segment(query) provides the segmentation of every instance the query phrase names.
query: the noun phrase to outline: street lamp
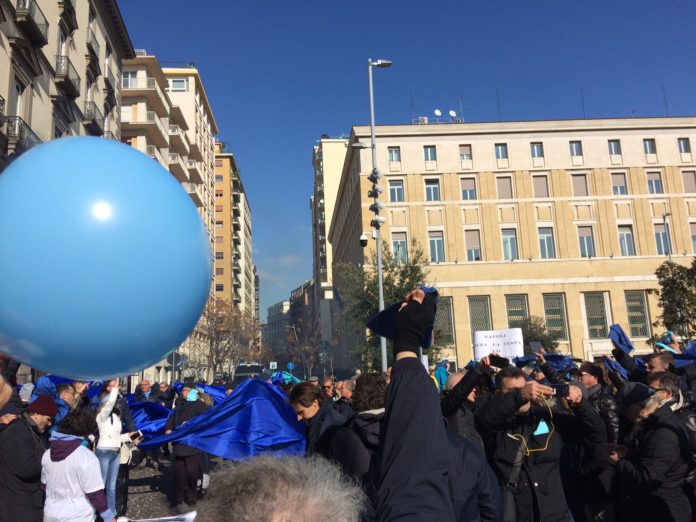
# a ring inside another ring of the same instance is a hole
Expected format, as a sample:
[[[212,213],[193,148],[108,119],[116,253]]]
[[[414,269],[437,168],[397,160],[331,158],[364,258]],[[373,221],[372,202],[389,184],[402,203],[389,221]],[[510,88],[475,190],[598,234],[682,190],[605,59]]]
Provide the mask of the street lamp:
[[[384,299],[382,265],[381,236],[380,230],[385,221],[384,217],[380,216],[380,210],[385,206],[377,199],[382,191],[379,186],[379,182],[381,175],[377,169],[376,152],[375,120],[374,107],[374,95],[372,71],[372,67],[384,68],[389,67],[393,64],[390,60],[379,59],[375,61],[369,58],[368,63],[369,99],[370,106],[371,156],[372,170],[368,179],[373,185],[369,195],[373,198],[374,202],[369,208],[374,212],[375,216],[370,225],[375,229],[375,234],[377,254],[377,264],[379,307],[379,311],[384,310]],[[382,335],[380,338],[381,360],[382,372],[387,372],[387,366],[386,339]]]
[[[672,214],[668,212],[662,215],[663,221],[663,225],[667,241],[666,243],[668,258],[669,263],[672,263],[671,243],[671,239],[668,227],[667,218]]]

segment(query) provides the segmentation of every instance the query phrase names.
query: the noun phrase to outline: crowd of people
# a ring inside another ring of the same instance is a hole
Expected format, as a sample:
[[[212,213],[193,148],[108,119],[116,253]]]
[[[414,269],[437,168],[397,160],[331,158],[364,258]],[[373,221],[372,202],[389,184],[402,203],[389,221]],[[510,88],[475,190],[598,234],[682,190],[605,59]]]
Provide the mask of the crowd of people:
[[[171,505],[176,511],[197,510],[201,521],[361,520],[486,521],[690,521],[696,519],[696,365],[675,366],[674,355],[685,348],[673,337],[669,348],[639,360],[617,345],[611,357],[559,367],[543,349],[522,363],[489,356],[458,370],[443,360],[429,373],[417,353],[434,319],[435,297],[416,290],[407,296],[396,320],[393,364],[386,373],[366,373],[341,381],[315,378],[282,387],[298,420],[306,425],[306,456],[263,456],[223,464],[209,481],[210,455],[184,443],[174,443],[171,452],[175,477]],[[99,395],[87,398],[84,383],[59,384],[52,395],[20,396],[12,385],[12,363],[6,363],[0,384],[0,521],[93,520],[97,515],[109,522],[124,511],[117,494],[123,473],[122,447],[140,444],[143,435],[136,428],[116,379],[105,383]],[[134,400],[155,402],[173,410],[164,429],[167,434],[207,411],[212,403],[203,390],[187,383],[177,392],[167,384],[141,381]],[[161,450],[147,450],[130,465],[157,463]]]

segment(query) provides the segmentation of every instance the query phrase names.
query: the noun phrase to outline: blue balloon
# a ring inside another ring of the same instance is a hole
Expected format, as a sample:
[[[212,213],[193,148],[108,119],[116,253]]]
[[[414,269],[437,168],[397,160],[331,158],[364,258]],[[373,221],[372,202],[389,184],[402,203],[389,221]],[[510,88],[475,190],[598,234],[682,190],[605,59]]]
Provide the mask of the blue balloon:
[[[173,176],[152,159],[133,148],[111,140],[92,137],[74,137],[55,140],[31,149],[11,163],[0,176],[0,351],[35,368],[68,377],[93,380],[134,373],[158,361],[177,348],[192,331],[206,303],[211,282],[211,254],[208,234],[192,200]]]

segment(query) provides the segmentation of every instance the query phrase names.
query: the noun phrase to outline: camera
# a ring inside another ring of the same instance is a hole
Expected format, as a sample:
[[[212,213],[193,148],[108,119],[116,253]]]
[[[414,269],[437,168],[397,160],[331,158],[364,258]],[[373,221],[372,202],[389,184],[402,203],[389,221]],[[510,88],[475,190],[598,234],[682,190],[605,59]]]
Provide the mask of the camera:
[[[368,237],[365,233],[361,234],[359,239],[361,247],[365,248],[367,246],[368,242]]]

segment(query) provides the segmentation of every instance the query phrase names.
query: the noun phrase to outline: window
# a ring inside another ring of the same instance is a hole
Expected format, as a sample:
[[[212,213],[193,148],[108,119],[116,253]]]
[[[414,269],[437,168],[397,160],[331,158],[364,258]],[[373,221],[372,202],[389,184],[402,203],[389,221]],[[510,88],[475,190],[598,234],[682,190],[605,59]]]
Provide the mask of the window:
[[[696,223],[691,223],[689,224],[690,228],[690,232],[692,244],[692,250],[695,254],[696,252]]]
[[[439,344],[450,345],[454,344],[455,338],[453,312],[453,298],[450,296],[438,296],[437,309],[435,319],[434,331],[438,332]]]
[[[684,188],[684,192],[689,193],[696,193],[696,171],[685,171],[682,172]]]
[[[585,174],[576,174],[572,175],[572,179],[573,195],[577,197],[588,196],[587,178]]]
[[[644,139],[643,142],[644,152],[646,155],[649,154],[656,154],[656,144],[654,139]]]
[[[220,267],[216,268],[215,269],[215,274],[216,276],[220,275],[224,275],[224,268]]]
[[[137,85],[137,71],[122,71],[122,88],[135,88]]]
[[[643,338],[649,336],[649,325],[646,301],[646,295],[644,291],[625,291],[626,306],[630,333],[630,337],[639,337]]]
[[[404,202],[404,188],[402,180],[389,180],[389,197],[391,202]]]
[[[507,160],[508,158],[508,153],[507,144],[505,143],[497,143],[499,144],[495,144],[495,151],[496,159],[499,160]]]
[[[460,161],[471,161],[472,159],[472,149],[470,144],[466,144],[462,145],[459,145],[459,151]]]
[[[444,262],[445,260],[444,244],[443,231],[430,231],[428,234],[429,239],[430,257],[431,262]]]
[[[216,251],[215,254],[215,259],[221,260],[219,259],[224,259],[224,252],[220,251]]]
[[[654,229],[658,255],[666,255],[671,254],[671,250],[669,232],[669,228],[667,224],[661,223],[654,223]]]
[[[678,148],[680,153],[683,154],[689,154],[691,153],[691,149],[690,142],[689,138],[678,138]]]
[[[620,140],[608,140],[608,144],[609,154],[612,155],[621,155],[622,153],[621,144]]]
[[[593,236],[593,231],[592,226],[579,226],[578,231],[580,254],[582,258],[588,258],[595,257],[594,243]]]
[[[661,172],[647,172],[648,189],[650,194],[662,194],[663,190],[661,176]]]
[[[504,260],[511,261],[519,258],[518,253],[516,233],[516,229],[502,229],[503,255]]]
[[[218,212],[222,212],[223,210],[223,205],[216,205],[215,207],[215,211]]]
[[[408,257],[407,236],[406,232],[392,232],[392,244],[393,254],[396,262],[399,264],[408,263]]]
[[[440,201],[440,185],[439,180],[435,179],[425,179],[425,185],[426,201]]]
[[[492,329],[491,322],[491,318],[490,301],[489,296],[470,296],[468,299],[470,324],[472,339],[473,340],[474,333],[478,331],[488,331]]]
[[[221,229],[223,226],[223,222],[221,221],[216,221],[215,224],[215,228],[217,229]]]
[[[581,157],[583,156],[583,152],[582,143],[581,141],[570,141],[569,144],[570,156],[573,157]]]
[[[215,175],[215,182],[222,182],[223,180],[223,176],[221,175]]]
[[[188,92],[188,78],[174,78],[169,80],[169,87],[172,92]]]
[[[623,173],[611,173],[612,189],[613,195],[625,195],[628,193],[626,181],[626,175]]]
[[[223,161],[222,159],[216,158],[215,161],[215,167],[223,167]]]
[[[531,153],[531,157],[534,158],[544,158],[543,143],[539,142],[532,142],[530,145]]]
[[[216,244],[222,244],[223,242],[223,237],[221,236],[216,236],[215,240]]]
[[[216,292],[220,292],[224,291],[224,284],[216,284],[215,287]]]
[[[621,256],[627,257],[628,256],[635,256],[635,246],[633,232],[631,225],[622,225],[618,227],[618,231],[620,247]]]
[[[553,229],[550,227],[541,227],[538,229],[540,250],[540,255],[542,259],[555,259],[555,248],[553,234]]]
[[[505,177],[500,177],[496,178],[497,189],[498,199],[513,199],[512,178],[507,176]]]
[[[608,335],[606,310],[604,293],[597,292],[595,293],[585,293],[584,296],[588,333],[590,339],[606,339]]]
[[[543,294],[545,321],[548,333],[557,333],[559,336],[559,340],[568,340],[566,314],[564,294],[560,293],[556,294]]]
[[[461,186],[462,200],[477,200],[476,185],[475,178],[463,178],[460,180]]]
[[[513,328],[518,327],[525,322],[528,318],[527,295],[505,295],[508,320],[508,328]]]
[[[472,262],[477,261],[481,261],[482,259],[480,243],[480,232],[477,230],[465,230],[465,246],[467,254],[467,261]]]
[[[423,147],[424,151],[424,160],[427,161],[436,161],[437,159],[436,151],[436,147],[431,145],[432,146],[425,146]]]
[[[218,189],[216,190],[215,191],[215,197],[222,197],[223,195],[223,190]]]
[[[400,151],[400,147],[396,146],[397,147],[388,147],[388,154],[389,162],[400,162],[401,160]]]
[[[549,198],[548,179],[546,175],[537,175],[532,178],[533,182],[534,196],[537,198]]]

